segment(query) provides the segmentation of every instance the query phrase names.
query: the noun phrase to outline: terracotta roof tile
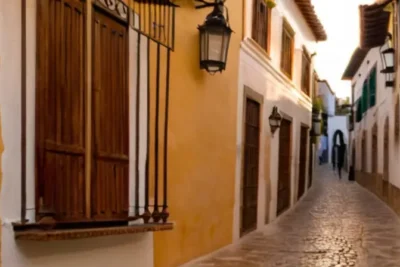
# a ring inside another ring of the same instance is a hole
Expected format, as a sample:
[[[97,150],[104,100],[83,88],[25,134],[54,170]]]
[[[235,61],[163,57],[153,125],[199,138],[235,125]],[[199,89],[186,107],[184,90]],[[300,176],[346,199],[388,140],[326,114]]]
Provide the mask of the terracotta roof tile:
[[[311,3],[311,0],[295,0],[295,2],[303,15],[308,25],[311,29],[317,41],[323,41],[327,40],[327,35],[324,28],[317,15],[314,9],[314,7]]]

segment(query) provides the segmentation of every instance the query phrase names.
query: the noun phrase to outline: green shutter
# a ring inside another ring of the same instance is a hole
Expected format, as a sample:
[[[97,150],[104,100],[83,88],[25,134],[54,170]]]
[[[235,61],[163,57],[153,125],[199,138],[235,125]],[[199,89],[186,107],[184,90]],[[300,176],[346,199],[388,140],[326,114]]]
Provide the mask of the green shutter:
[[[356,121],[357,123],[361,121],[362,119],[362,113],[363,115],[362,106],[362,97],[360,97],[357,101],[356,119]]]
[[[375,106],[376,102],[376,66],[371,72],[369,78],[369,107],[371,107]]]
[[[368,95],[368,85],[367,81],[364,81],[363,87],[361,100],[362,104],[361,103],[362,109],[362,114],[364,114],[368,109],[368,104],[369,100]]]

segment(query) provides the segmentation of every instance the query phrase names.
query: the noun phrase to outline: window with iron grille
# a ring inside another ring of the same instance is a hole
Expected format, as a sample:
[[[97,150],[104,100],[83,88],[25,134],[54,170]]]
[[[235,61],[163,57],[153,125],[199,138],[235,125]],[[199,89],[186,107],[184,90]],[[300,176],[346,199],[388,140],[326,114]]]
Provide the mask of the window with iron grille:
[[[293,55],[294,57],[294,36],[295,34],[292,28],[286,20],[284,18],[283,24],[282,37],[281,58],[281,69],[284,74],[292,80]]]
[[[303,49],[302,62],[302,91],[309,96],[310,96],[310,78],[311,62],[310,57],[306,51],[304,50]]]
[[[168,99],[169,82],[169,60],[172,47],[168,46],[168,41],[151,39],[139,28],[132,33],[139,46],[133,48],[129,47],[129,16],[118,12],[114,13],[104,1],[97,0],[90,15],[85,10],[85,1],[65,0],[41,0],[37,2],[38,17],[36,25],[38,45],[36,55],[36,135],[35,176],[36,220],[39,226],[51,216],[53,224],[58,226],[73,222],[75,227],[92,227],[100,225],[115,226],[128,225],[128,221],[159,222],[166,222],[169,215],[167,203],[167,135],[168,101],[164,105],[165,109],[161,111],[159,95],[163,94]],[[136,103],[128,97],[129,92],[128,73],[130,60],[128,56],[130,49],[147,56],[147,63],[151,54],[141,47],[141,43],[149,45],[152,41],[157,47],[157,64],[149,65],[144,70],[139,55],[131,60],[137,67],[136,80],[131,83],[136,85]],[[154,114],[157,118],[161,112],[165,114],[164,122],[157,122],[154,132],[154,141],[157,145],[151,154],[148,143],[150,138],[150,104],[140,110],[139,101],[153,102],[147,77],[156,77],[160,79],[160,69],[166,69],[164,87],[157,83],[154,88],[157,92],[154,101],[156,105]],[[131,111],[135,112],[135,135],[130,128],[129,118]],[[86,54],[86,37],[90,35],[92,53]],[[91,32],[86,33],[87,15],[92,17]],[[149,164],[154,158],[154,177],[149,177]],[[92,63],[90,78],[87,74],[86,56]],[[163,14],[169,14],[170,6],[159,6]],[[159,156],[158,147],[163,136],[163,156]],[[135,161],[131,158],[130,143],[134,143]],[[121,0],[116,3],[129,13],[128,8]],[[163,169],[159,168],[158,159],[163,159]],[[92,79],[91,88],[86,87],[88,78]],[[134,169],[135,175],[130,179],[129,169]],[[160,61],[160,55],[164,55],[167,61]],[[137,10],[146,10],[143,3]],[[129,137],[135,136],[134,142]],[[18,230],[25,229],[22,225]]]
[[[264,0],[254,0],[253,4],[252,33],[252,37],[268,54],[269,52],[270,29],[271,9],[267,7],[267,6]]]

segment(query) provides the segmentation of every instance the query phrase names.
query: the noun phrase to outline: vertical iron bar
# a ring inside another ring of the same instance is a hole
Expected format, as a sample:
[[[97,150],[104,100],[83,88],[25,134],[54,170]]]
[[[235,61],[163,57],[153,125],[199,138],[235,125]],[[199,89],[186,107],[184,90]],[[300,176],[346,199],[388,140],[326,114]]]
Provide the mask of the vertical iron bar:
[[[163,9],[163,41],[166,42],[166,29],[167,31],[166,26],[167,28],[166,21],[166,7],[164,4]],[[166,45],[168,44],[166,43],[165,43]]]
[[[140,53],[141,35],[139,32],[135,32],[138,34],[137,46],[138,44],[137,51],[137,70],[136,91],[137,89],[136,96],[136,119],[135,117],[136,123],[136,131],[135,146],[136,144],[135,151],[135,166],[136,170],[135,185],[135,215],[139,216],[139,160],[139,135],[140,133],[139,128],[140,122],[139,124],[140,100],[140,77],[141,73],[140,69]]]
[[[21,0],[21,224],[26,224],[26,88],[27,84],[26,79],[26,21],[26,0]]]
[[[172,49],[173,50],[174,50],[175,42],[175,9],[173,6],[172,11],[172,47],[171,45]]]
[[[167,47],[170,47],[171,42],[170,41],[170,37],[171,21],[171,17],[170,13],[171,7],[170,4],[167,9],[168,9],[167,21],[168,25],[167,32]]]
[[[152,36],[152,8],[153,4],[151,2],[147,5],[149,5],[149,32],[148,34],[151,38]]]
[[[161,39],[161,31],[162,27],[161,22],[161,17],[162,13],[161,15],[162,5],[161,0],[158,0],[159,7],[158,14],[158,19],[156,19],[156,24],[159,30],[158,35],[158,40],[160,43]]]
[[[150,180],[149,173],[149,169],[150,147],[150,38],[147,38],[147,139],[146,156],[145,187],[145,211],[143,217],[145,224],[146,222],[147,224],[151,217],[151,214],[149,210],[149,178]]]
[[[158,222],[160,218],[159,208],[158,201],[158,184],[159,176],[158,169],[159,161],[158,163],[159,157],[158,153],[159,145],[159,102],[160,80],[160,43],[157,43],[157,55],[156,78],[156,96],[155,119],[155,146],[154,151],[155,155],[155,171],[154,175],[155,179],[154,196],[154,205],[153,218],[154,222]]]
[[[168,179],[167,174],[168,170],[167,166],[168,162],[167,157],[168,157],[167,153],[168,147],[168,127],[169,105],[169,96],[170,68],[170,49],[167,49],[167,63],[166,68],[167,66],[166,83],[166,90],[165,95],[166,93],[165,106],[165,111],[164,134],[164,149],[163,154],[164,152],[163,173],[163,179],[164,177],[163,186],[163,202],[162,219],[164,223],[166,223],[169,216],[167,197],[168,185]]]

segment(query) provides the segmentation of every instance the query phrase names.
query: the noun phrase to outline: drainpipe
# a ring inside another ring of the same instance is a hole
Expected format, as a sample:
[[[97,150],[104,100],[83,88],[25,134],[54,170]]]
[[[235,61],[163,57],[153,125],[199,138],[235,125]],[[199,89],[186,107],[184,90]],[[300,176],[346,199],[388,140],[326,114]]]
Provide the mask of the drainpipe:
[[[26,220],[26,0],[21,0],[21,224],[25,224]]]

